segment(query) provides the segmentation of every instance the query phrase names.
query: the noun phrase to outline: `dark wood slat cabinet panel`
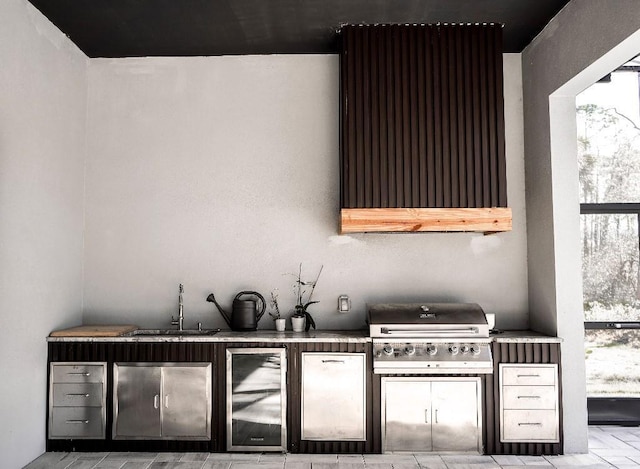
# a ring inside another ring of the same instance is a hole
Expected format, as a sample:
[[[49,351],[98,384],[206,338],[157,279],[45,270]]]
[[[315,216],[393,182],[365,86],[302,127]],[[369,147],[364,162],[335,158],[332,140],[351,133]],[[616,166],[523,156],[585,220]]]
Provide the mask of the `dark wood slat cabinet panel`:
[[[112,440],[113,416],[113,364],[117,362],[213,362],[212,374],[214,383],[217,375],[214,358],[214,345],[210,343],[196,343],[192,342],[154,343],[145,342],[131,343],[101,342],[49,342],[48,347],[48,365],[52,362],[84,362],[101,361],[107,363],[106,436],[105,440],[53,440],[47,439],[46,446],[47,451],[173,451],[200,451],[207,452],[216,451],[218,437],[216,427],[212,425],[212,439],[208,441],[151,440]],[[215,407],[212,407],[212,424],[219,419]],[[217,398],[214,385],[213,400]]]
[[[507,207],[504,138],[504,105],[502,67],[502,26],[493,24],[453,25],[350,25],[342,27],[341,80],[341,208],[426,208]]]
[[[49,344],[49,362],[64,361],[72,362],[101,361],[107,362],[107,413],[106,438],[102,440],[47,440],[47,451],[195,451],[226,452],[226,348],[285,348],[287,352],[287,447],[290,452],[319,453],[368,453],[380,451],[379,428],[379,410],[375,411],[370,397],[373,392],[373,377],[367,371],[366,386],[366,430],[367,440],[359,442],[343,441],[327,441],[321,442],[301,440],[301,386],[300,361],[302,352],[366,353],[366,370],[372,370],[372,353],[371,344],[334,342],[328,343],[180,343],[176,342],[162,343],[140,342],[136,343],[98,342],[57,342]],[[212,441],[176,441],[144,440],[128,441],[112,439],[113,411],[113,364],[117,362],[211,362],[213,378],[212,395]],[[377,390],[379,395],[379,379]]]
[[[285,348],[287,352],[287,449],[293,453],[377,453],[381,452],[380,376],[369,372],[372,368],[372,344],[334,342],[326,343],[152,343],[58,342],[49,344],[49,361],[102,361],[107,362],[107,434],[106,440],[47,440],[47,451],[197,451],[226,452],[226,349],[230,347],[239,348]],[[213,366],[212,441],[130,441],[112,440],[113,362],[177,362],[181,361],[211,362]],[[301,439],[301,355],[305,352],[366,353],[366,441],[311,441]],[[560,364],[560,344],[539,342],[493,343],[494,375],[481,375],[483,394],[483,438],[486,454],[508,454],[525,455],[558,454],[562,453],[562,431],[560,443],[500,443],[500,396],[499,363],[522,364]],[[560,411],[560,429],[562,429],[562,415]]]
[[[562,398],[560,356],[560,343],[523,342],[510,342],[506,343],[494,342],[492,348],[494,362],[493,387],[493,394],[490,398],[493,402],[492,414],[493,426],[487,436],[487,453],[492,454],[535,455],[551,455],[563,453],[562,417]],[[499,367],[500,363],[515,364],[558,364],[558,394],[559,416],[559,433],[560,441],[556,443],[500,443],[500,396]]]

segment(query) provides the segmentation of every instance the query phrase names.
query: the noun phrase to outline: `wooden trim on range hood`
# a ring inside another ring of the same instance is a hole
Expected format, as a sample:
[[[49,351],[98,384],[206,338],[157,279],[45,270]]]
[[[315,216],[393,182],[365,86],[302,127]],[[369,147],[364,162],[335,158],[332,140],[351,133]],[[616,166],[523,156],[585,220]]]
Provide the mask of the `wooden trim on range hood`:
[[[494,207],[490,208],[385,208],[341,209],[341,234],[361,232],[479,232],[490,233],[508,231],[512,231],[512,213],[510,208],[504,207]]]

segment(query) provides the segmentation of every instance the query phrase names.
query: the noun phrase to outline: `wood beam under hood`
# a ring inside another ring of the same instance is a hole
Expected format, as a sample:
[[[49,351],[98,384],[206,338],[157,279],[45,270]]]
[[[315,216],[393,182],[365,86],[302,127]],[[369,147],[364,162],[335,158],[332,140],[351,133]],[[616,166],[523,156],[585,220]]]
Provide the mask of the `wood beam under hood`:
[[[475,232],[492,233],[512,230],[512,216],[510,208],[502,207],[492,208],[397,208],[341,209],[341,234],[357,232]]]

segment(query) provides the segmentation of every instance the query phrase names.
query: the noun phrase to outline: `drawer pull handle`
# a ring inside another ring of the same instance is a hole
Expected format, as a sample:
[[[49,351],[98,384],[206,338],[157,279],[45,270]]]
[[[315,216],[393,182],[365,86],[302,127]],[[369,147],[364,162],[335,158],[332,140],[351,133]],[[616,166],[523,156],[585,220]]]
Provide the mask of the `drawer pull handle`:
[[[326,359],[322,360],[322,363],[340,363],[344,364],[345,363],[344,360],[330,359]]]
[[[66,423],[69,424],[89,424],[90,421],[88,420],[67,420]]]
[[[518,399],[539,399],[542,397],[538,396],[517,396]]]
[[[92,374],[88,372],[71,372],[67,374],[70,375],[83,376],[88,377]]]
[[[90,395],[89,393],[68,393],[70,394],[66,394],[66,396],[73,397],[83,397],[87,398],[91,396]]]
[[[518,423],[518,426],[542,426],[542,423],[536,422],[521,422],[523,423]]]
[[[517,377],[520,378],[537,378],[541,376],[538,374],[518,374]]]

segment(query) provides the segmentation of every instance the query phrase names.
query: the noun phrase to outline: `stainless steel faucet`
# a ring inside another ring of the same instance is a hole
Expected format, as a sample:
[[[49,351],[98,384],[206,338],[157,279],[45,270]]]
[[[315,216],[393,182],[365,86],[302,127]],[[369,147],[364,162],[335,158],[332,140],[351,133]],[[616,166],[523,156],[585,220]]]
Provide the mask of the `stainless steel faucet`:
[[[183,331],[184,318],[183,309],[183,295],[184,289],[183,284],[179,284],[179,288],[178,311],[178,317],[177,319],[172,316],[171,325],[177,325],[179,331]]]

